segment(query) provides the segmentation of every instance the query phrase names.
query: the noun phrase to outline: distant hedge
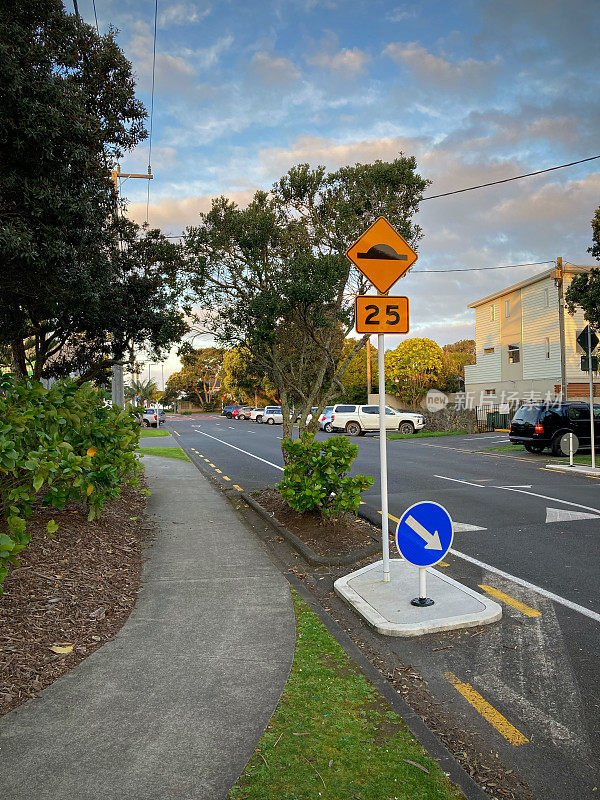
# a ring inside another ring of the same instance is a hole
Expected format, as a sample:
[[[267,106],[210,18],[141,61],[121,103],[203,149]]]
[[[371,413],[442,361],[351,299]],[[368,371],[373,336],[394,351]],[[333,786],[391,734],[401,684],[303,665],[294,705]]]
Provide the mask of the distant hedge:
[[[135,454],[140,428],[132,412],[104,406],[103,394],[88,384],[78,386],[71,380],[57,382],[49,390],[37,381],[17,381],[6,375],[0,377],[0,590],[11,564],[18,566],[17,555],[29,542],[30,535],[27,531],[27,518],[32,514],[35,502],[61,510],[71,501],[82,502],[89,509],[88,520],[99,516],[106,501],[118,497],[124,485],[136,485],[141,468]],[[54,535],[59,526],[51,519],[47,526],[48,535]]]

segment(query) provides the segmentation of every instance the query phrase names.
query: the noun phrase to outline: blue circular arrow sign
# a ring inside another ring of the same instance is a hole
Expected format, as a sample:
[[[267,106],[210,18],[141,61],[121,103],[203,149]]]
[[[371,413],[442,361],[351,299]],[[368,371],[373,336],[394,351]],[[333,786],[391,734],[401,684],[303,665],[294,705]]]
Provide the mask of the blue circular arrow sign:
[[[399,521],[396,531],[396,543],[399,553],[409,562],[420,567],[432,566],[440,561],[446,554],[452,545],[453,535],[453,529],[452,520],[447,510],[438,503],[431,501],[423,501],[413,505],[406,510]]]

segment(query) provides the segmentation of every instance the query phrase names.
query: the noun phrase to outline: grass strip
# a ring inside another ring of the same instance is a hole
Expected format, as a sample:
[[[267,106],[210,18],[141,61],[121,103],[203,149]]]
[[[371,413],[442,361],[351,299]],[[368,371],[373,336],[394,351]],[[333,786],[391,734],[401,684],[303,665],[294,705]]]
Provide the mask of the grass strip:
[[[292,591],[296,619],[297,639],[291,674],[278,706],[249,763],[228,796],[228,800],[383,800],[454,800],[463,796],[448,780],[438,765],[414,738],[400,718],[367,680],[298,594]]]
[[[449,436],[460,435],[466,435],[468,430],[453,430],[451,431],[436,432],[434,431],[421,431],[411,434],[388,433],[387,438],[390,439],[406,439],[425,438]]]
[[[137,452],[146,455],[158,456],[168,458],[172,458],[190,462],[192,461],[180,447],[147,447],[149,448],[138,447]]]
[[[140,438],[147,438],[166,437],[170,435],[169,431],[164,430],[148,428],[148,429],[143,428],[140,434]]]

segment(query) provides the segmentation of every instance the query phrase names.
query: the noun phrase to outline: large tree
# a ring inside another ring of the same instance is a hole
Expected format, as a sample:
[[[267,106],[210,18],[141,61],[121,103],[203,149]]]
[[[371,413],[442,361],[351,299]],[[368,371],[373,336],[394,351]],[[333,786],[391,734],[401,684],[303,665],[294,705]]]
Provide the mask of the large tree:
[[[364,347],[354,354],[348,364],[342,379],[343,391],[334,399],[338,402],[355,403],[364,404],[368,402],[367,371],[367,347]],[[377,390],[378,370],[378,349],[371,344],[371,391]],[[356,343],[356,339],[345,339],[340,361],[345,359],[346,355],[354,350]]]
[[[312,405],[320,408],[344,389],[342,379],[350,360],[366,343],[367,336],[360,338],[345,358],[340,360],[345,337],[353,329],[353,300],[356,293],[364,293],[368,284],[344,256],[347,248],[378,216],[385,216],[413,246],[422,234],[412,220],[427,182],[416,173],[416,160],[402,155],[394,161],[344,167],[329,174],[323,166],[312,170],[307,164],[294,167],[268,192],[259,191],[244,210],[223,196],[214,201],[210,212],[200,214],[200,224],[187,230],[186,242],[190,255],[191,278],[202,305],[212,311],[212,327],[224,344],[246,347],[277,388],[284,414],[284,438],[292,437],[291,406],[297,404],[301,409],[300,427],[304,427]]]
[[[567,307],[572,315],[578,306],[583,309],[586,319],[596,330],[600,330],[600,268],[596,268],[587,273],[578,274],[573,277],[565,296]],[[598,208],[592,221],[592,245],[588,250],[596,260],[600,260],[600,208]]]
[[[169,397],[176,391],[195,398],[204,409],[214,401],[223,363],[223,357],[224,353],[222,349],[213,347],[194,349],[190,343],[186,343],[177,351],[182,363],[182,369],[168,378]]]
[[[386,352],[385,357],[386,379],[386,386],[387,390],[401,397],[412,406],[416,407],[427,391],[435,385],[443,365],[443,352],[439,345],[431,339],[425,338],[411,338],[403,341],[393,350]]]
[[[146,137],[144,107],[135,97],[131,66],[119,48],[113,30],[102,37],[76,16],[67,14],[60,0],[29,0],[26,4],[0,0],[0,257],[3,273],[0,300],[0,345],[10,346],[13,366],[18,375],[48,376],[76,372],[85,377],[104,377],[109,366],[145,339],[154,349],[164,347],[185,328],[169,291],[173,288],[172,269],[163,288],[157,276],[160,260],[165,259],[172,268],[179,252],[153,231],[142,236],[136,226],[115,218],[116,200],[109,173],[116,161]]]

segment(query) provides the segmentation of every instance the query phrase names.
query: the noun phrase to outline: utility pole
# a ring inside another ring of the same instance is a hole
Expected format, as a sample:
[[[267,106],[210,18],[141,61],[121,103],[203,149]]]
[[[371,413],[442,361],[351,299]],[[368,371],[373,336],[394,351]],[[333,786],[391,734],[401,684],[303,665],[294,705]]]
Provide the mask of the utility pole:
[[[555,284],[558,290],[559,322],[560,352],[561,378],[561,403],[567,402],[566,358],[565,347],[565,330],[564,307],[563,270],[563,261],[562,257],[557,257],[556,261],[555,280]]]
[[[123,367],[123,362],[113,364],[112,371],[112,404],[123,407],[125,403],[124,394]],[[118,218],[118,209],[119,181],[131,178],[140,178],[149,180],[154,179],[149,166],[147,174],[121,173],[119,164],[116,170],[111,170],[111,179],[113,182],[115,190],[115,218]],[[119,250],[122,246],[121,239],[119,237]]]
[[[371,393],[372,384],[371,365],[371,348],[370,337],[368,337],[366,345],[366,368],[367,390],[367,403],[369,403],[369,396]]]
[[[589,403],[590,425],[591,451],[591,464],[593,470],[596,466],[595,453],[595,427],[594,402],[593,365],[591,331],[591,326],[588,322],[587,331],[589,382]]]

